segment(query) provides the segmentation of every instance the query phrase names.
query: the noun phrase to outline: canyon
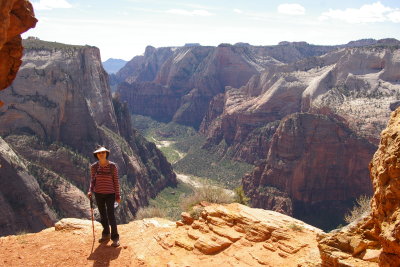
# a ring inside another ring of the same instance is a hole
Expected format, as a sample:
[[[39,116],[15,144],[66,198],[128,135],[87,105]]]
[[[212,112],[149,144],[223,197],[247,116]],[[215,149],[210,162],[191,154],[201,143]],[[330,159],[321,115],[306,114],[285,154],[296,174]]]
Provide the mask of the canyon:
[[[184,99],[176,98],[176,110],[171,109],[168,118],[197,127],[209,137],[206,148],[224,141],[232,157],[246,161],[246,155],[256,153],[249,161],[256,165],[254,171],[244,177],[243,184],[254,205],[269,205],[280,213],[269,210],[250,208],[239,204],[219,205],[203,202],[199,203],[190,214],[183,212],[179,221],[174,222],[159,218],[139,220],[121,225],[122,247],[115,249],[105,244],[95,245],[90,221],[75,218],[88,218],[88,201],[85,195],[91,151],[97,142],[112,148],[112,156],[121,168],[124,200],[118,212],[119,223],[131,220],[138,208],[147,204],[147,198],[156,195],[164,186],[176,184],[176,178],[169,163],[154,144],[148,142],[132,128],[129,103],[125,103],[122,92],[112,99],[107,75],[102,68],[98,49],[90,46],[72,46],[30,38],[24,42],[25,50],[20,72],[12,85],[0,93],[0,98],[6,103],[0,109],[0,213],[0,234],[0,246],[4,249],[0,256],[0,263],[6,265],[76,265],[177,266],[188,265],[341,266],[397,266],[400,261],[399,230],[399,190],[400,112],[397,97],[399,77],[398,40],[369,40],[350,43],[353,47],[339,47],[331,53],[326,51],[310,59],[271,65],[256,75],[237,75],[245,64],[239,60],[233,69],[237,76],[226,79],[233,85],[204,94],[204,88],[187,91],[177,83],[172,87],[149,82],[155,93],[160,89],[175,98],[180,90]],[[313,210],[343,208],[342,203],[360,194],[373,192],[370,211],[347,226],[328,233],[282,213],[297,215],[300,210]],[[31,27],[35,22],[29,1],[9,1],[0,4],[0,14],[8,14],[12,8],[27,11]],[[11,84],[22,55],[8,51],[6,55],[14,56],[2,76],[1,90]],[[191,118],[186,111],[197,111],[199,102],[210,100],[209,108],[200,107],[201,116]],[[377,138],[378,131],[384,128],[390,110],[394,110],[387,126]],[[220,45],[223,53],[231,53],[231,45]],[[140,72],[138,76],[152,78],[155,72]],[[157,69],[158,60],[155,56],[148,66]],[[101,226],[95,223],[95,235],[100,236]],[[364,167],[379,144],[366,172]],[[257,151],[257,144],[262,144],[265,152]],[[280,43],[284,45],[308,45],[303,43]],[[8,39],[3,37],[0,41],[0,49]],[[145,92],[140,92],[143,101],[147,97]],[[160,95],[158,104],[166,103]],[[137,85],[146,87],[148,81]],[[128,79],[123,86],[130,87]],[[369,173],[371,181],[364,180]]]
[[[115,75],[117,92],[132,113],[148,116],[160,121],[173,122],[193,126],[208,139],[203,148],[232,159],[255,165],[254,171],[243,178],[243,185],[254,206],[284,212],[325,229],[331,229],[343,222],[342,217],[358,196],[373,194],[367,167],[379,142],[379,134],[384,128],[391,112],[398,106],[400,93],[399,60],[400,42],[395,39],[365,39],[338,46],[318,46],[300,42],[283,42],[275,46],[259,47],[241,43],[233,45],[222,44],[217,47],[194,46],[154,48],[147,47],[144,55],[135,57]],[[354,187],[358,190],[345,190]]]
[[[0,111],[0,134],[2,138],[2,183],[6,183],[1,189],[3,200],[0,231],[2,235],[15,233],[19,231],[37,231],[50,226],[63,217],[89,218],[89,201],[86,195],[90,178],[88,170],[91,162],[95,162],[92,153],[97,144],[106,145],[111,151],[110,160],[117,163],[121,180],[122,202],[117,212],[118,222],[126,222],[132,220],[139,208],[148,204],[148,198],[153,197],[167,185],[175,185],[177,181],[170,165],[153,143],[149,143],[132,128],[130,117],[127,107],[116,98],[112,98],[108,82],[108,76],[101,65],[99,49],[94,47],[66,45],[58,43],[41,41],[36,38],[30,38],[23,41],[24,49],[23,61],[17,76],[12,85],[0,93],[5,104]],[[25,209],[30,211],[32,220],[20,215]],[[30,199],[37,199],[38,204],[34,204]],[[40,220],[34,221],[35,214]]]

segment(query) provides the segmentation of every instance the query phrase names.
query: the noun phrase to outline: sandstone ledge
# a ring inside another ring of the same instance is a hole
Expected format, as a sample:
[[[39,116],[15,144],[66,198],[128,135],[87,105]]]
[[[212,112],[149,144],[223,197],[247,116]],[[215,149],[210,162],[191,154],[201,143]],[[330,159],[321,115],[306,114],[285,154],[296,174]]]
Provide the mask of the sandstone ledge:
[[[110,247],[110,243],[106,244],[94,243],[93,253],[91,249],[93,244],[92,225],[89,220],[64,219],[56,224],[57,230],[53,227],[36,234],[13,236],[0,238],[0,246],[6,248],[0,256],[0,264],[6,264],[10,266],[44,266],[61,264],[79,266],[87,266],[92,264],[114,266],[252,266],[319,266],[321,262],[317,246],[317,235],[324,232],[290,217],[271,211],[250,208],[239,204],[229,205],[212,205],[201,207],[202,211],[199,218],[193,218],[193,223],[178,226],[173,222],[160,218],[156,218],[134,221],[124,225],[119,225],[119,231],[121,238],[121,247],[116,249]],[[96,238],[101,236],[101,227],[97,222],[95,226]],[[187,220],[189,214],[184,214]]]

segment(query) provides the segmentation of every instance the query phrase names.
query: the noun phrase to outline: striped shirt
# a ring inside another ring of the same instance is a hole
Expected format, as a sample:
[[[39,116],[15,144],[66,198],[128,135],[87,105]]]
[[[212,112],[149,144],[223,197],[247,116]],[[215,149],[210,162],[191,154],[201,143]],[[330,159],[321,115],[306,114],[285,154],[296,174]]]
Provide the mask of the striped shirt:
[[[91,181],[89,191],[98,193],[107,194],[111,194],[116,193],[116,199],[120,199],[120,188],[118,174],[118,170],[117,165],[113,162],[109,161],[110,163],[103,167],[97,162],[91,165]]]

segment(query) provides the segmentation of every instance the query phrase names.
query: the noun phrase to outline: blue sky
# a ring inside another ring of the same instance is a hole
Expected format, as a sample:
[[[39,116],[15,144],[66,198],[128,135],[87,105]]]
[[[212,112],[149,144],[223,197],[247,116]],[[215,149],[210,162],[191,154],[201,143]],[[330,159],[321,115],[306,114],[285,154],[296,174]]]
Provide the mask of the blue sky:
[[[324,1],[320,0],[296,1],[260,0],[175,0],[169,1],[155,0],[30,0],[33,4],[36,16],[40,20],[35,28],[25,33],[22,37],[35,36],[43,40],[82,45],[88,44],[99,47],[103,61],[111,57],[128,60],[143,53],[148,44],[156,47],[167,46],[181,46],[187,43],[197,43],[216,46],[221,43],[245,42],[254,45],[274,45],[282,41],[305,41],[309,43],[330,45],[346,43],[350,41],[365,38],[393,38],[400,39],[400,1],[396,0],[367,1],[351,0]]]

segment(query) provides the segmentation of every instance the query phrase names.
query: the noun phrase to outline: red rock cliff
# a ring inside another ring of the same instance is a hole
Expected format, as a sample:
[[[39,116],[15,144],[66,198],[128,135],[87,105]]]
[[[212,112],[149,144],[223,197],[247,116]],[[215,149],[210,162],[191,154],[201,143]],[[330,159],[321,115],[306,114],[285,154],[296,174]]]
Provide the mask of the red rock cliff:
[[[400,209],[400,193],[399,189],[400,165],[399,161],[400,155],[400,109],[396,109],[392,114],[386,129],[381,134],[381,138],[378,150],[376,151],[370,164],[370,170],[371,178],[374,190],[374,194],[371,203],[371,213],[361,220],[354,222],[352,226],[331,234],[321,240],[319,247],[323,261],[323,266],[347,266],[351,260],[350,255],[357,258],[363,259],[366,265],[369,261],[378,262],[380,266],[388,267],[391,266],[399,266],[400,262],[400,237],[399,233]]]
[[[67,45],[47,42],[32,38],[24,41],[25,51],[21,68],[13,84],[6,90],[0,92],[0,96],[8,102],[0,110],[0,133],[4,139],[26,163],[30,175],[36,177],[41,189],[34,194],[46,194],[48,203],[57,213],[58,217],[88,217],[88,200],[85,196],[85,192],[88,188],[89,175],[88,171],[89,163],[94,161],[92,152],[96,144],[106,145],[112,151],[110,159],[118,164],[121,181],[122,195],[121,208],[116,212],[121,223],[132,219],[138,208],[147,204],[149,197],[153,197],[166,186],[176,184],[176,178],[169,163],[155,145],[148,142],[131,128],[130,117],[125,106],[116,99],[113,103],[106,73],[101,64],[99,51],[96,47]],[[25,230],[38,230],[28,226]],[[29,198],[31,194],[26,194],[23,199]],[[6,200],[11,203],[13,198]]]
[[[251,174],[243,177],[243,183],[246,193],[250,196],[252,205],[256,207],[281,211],[325,229],[329,229],[338,225],[347,209],[352,206],[350,201],[363,194],[371,195],[372,191],[367,166],[373,154],[375,147],[364,139],[358,137],[344,125],[326,116],[303,113],[295,113],[283,119],[272,139],[266,160],[260,163]]]
[[[37,21],[35,17],[31,3],[25,0],[2,0],[0,4],[0,90],[9,86],[14,79],[21,64],[22,50],[21,38],[20,34],[35,26]],[[0,100],[0,108],[2,104]]]

